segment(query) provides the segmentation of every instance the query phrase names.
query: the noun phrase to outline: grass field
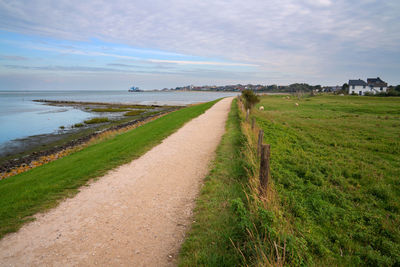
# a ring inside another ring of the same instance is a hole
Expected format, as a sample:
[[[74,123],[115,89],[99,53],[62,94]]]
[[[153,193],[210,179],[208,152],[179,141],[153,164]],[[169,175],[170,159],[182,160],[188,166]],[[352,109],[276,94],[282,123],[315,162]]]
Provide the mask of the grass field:
[[[298,99],[294,97],[269,96],[262,98],[257,107],[264,106],[264,111],[255,109],[253,115],[257,123],[264,131],[264,142],[271,144],[271,168],[272,186],[276,193],[277,205],[266,205],[267,219],[259,217],[254,230],[263,242],[257,242],[257,251],[267,255],[272,255],[288,266],[299,265],[334,266],[400,266],[400,98],[389,98],[346,96],[321,96]],[[254,255],[246,255],[255,266],[260,263]],[[255,212],[260,215],[263,209]]]
[[[207,103],[188,107],[174,112],[127,132],[90,146],[78,152],[13,177],[0,181],[0,237],[3,237],[6,233],[18,230],[24,222],[31,220],[31,216],[38,212],[54,206],[62,199],[75,194],[80,186],[86,184],[88,180],[101,176],[109,170],[140,156],[154,146],[158,144],[166,137],[178,129],[189,120],[201,114],[217,101]]]

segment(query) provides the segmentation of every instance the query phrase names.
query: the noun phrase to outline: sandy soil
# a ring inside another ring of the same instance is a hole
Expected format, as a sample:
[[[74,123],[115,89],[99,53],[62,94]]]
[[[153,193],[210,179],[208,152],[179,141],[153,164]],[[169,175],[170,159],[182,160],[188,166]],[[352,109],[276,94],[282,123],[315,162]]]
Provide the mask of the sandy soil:
[[[118,168],[81,190],[75,197],[64,201],[56,208],[44,214],[37,215],[37,220],[24,226],[16,233],[8,235],[0,241],[0,266],[173,266],[176,262],[176,257],[188,226],[190,226],[194,200],[199,190],[202,180],[207,173],[216,148],[224,132],[225,123],[232,98],[221,100],[205,113],[191,121],[140,158]]]

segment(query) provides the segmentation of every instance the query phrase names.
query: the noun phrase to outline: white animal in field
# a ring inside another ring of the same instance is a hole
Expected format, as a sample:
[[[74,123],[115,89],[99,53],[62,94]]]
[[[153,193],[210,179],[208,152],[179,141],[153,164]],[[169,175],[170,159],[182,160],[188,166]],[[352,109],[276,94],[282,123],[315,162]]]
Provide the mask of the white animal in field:
[[[264,110],[264,106],[260,106],[259,109],[260,111]]]
[[[299,106],[299,104],[297,103],[294,104],[297,106]]]

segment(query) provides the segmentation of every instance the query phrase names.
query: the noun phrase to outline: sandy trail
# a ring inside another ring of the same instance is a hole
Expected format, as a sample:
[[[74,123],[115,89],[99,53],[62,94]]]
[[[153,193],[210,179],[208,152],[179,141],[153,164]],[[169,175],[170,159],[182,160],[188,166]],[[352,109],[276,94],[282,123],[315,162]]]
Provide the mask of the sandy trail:
[[[194,201],[202,180],[207,173],[210,161],[225,129],[225,123],[232,98],[221,100],[205,113],[191,121],[140,158],[118,168],[81,190],[75,197],[64,201],[57,207],[46,213],[37,215],[37,220],[22,227],[17,233],[9,234],[0,241],[0,266],[170,266],[176,264],[176,257],[185,234],[186,229],[190,226]]]

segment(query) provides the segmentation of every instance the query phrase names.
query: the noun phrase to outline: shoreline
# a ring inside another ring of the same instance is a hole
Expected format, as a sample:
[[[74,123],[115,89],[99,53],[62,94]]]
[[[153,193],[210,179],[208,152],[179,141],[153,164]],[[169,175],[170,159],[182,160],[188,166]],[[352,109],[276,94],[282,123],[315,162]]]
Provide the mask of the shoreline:
[[[83,109],[87,111],[106,106],[110,109],[130,106],[132,110],[141,110],[140,114],[133,116],[124,116],[123,112],[117,112],[121,114],[112,114],[113,118],[109,122],[94,124],[86,124],[81,127],[70,127],[66,129],[61,129],[54,133],[35,135],[9,141],[5,143],[1,146],[2,150],[0,157],[0,180],[10,177],[37,166],[48,162],[66,155],[77,149],[81,146],[85,146],[93,140],[97,140],[102,136],[116,132],[126,131],[153,119],[182,108],[178,106],[138,105],[132,105],[108,103],[67,101],[37,100],[33,100],[36,102],[43,102],[48,105],[65,106],[74,106],[74,108]],[[110,112],[93,112],[93,113],[110,115]]]

